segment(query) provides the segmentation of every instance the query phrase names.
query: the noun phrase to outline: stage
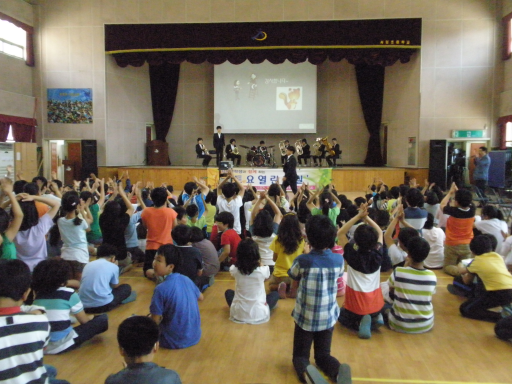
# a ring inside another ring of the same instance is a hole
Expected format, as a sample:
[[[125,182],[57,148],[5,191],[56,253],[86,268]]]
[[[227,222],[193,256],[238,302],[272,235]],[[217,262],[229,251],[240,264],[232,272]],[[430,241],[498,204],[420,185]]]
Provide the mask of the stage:
[[[385,184],[392,186],[403,184],[406,178],[416,178],[420,185],[424,185],[424,180],[428,178],[428,169],[424,168],[404,168],[382,167],[349,166],[343,167],[332,168],[332,181],[338,191],[366,191],[367,186],[373,182],[374,178],[382,178]],[[121,174],[125,171],[128,171],[132,183],[139,181],[145,182],[152,181],[156,187],[164,183],[173,186],[175,190],[181,190],[184,184],[189,181],[194,177],[207,179],[208,175],[208,169],[213,169],[211,168],[188,166],[131,166],[115,167],[112,166],[108,167],[99,167],[99,177],[108,179]],[[235,167],[234,170],[241,169],[254,171],[270,169],[281,178],[284,174],[281,168],[253,167]],[[313,172],[319,169],[327,169],[327,167],[302,167],[297,170],[310,170]],[[214,182],[210,185],[214,186]]]

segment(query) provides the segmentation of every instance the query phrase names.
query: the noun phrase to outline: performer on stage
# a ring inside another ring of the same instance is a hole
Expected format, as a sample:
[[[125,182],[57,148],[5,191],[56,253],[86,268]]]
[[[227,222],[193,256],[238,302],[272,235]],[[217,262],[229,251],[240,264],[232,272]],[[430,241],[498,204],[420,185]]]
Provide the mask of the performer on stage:
[[[307,142],[306,138],[303,138],[301,141],[303,154],[298,156],[298,161],[299,165],[303,165],[301,163],[302,158],[304,161],[304,165],[306,165],[307,161],[307,159],[311,158],[310,147],[308,143]]]
[[[335,152],[334,155],[328,155],[326,158],[328,165],[331,166],[335,167],[337,166],[336,161],[336,159],[339,159],[342,152],[340,149],[340,145],[337,142],[336,138],[332,138],[332,148]]]
[[[285,161],[287,157],[287,155],[286,154],[281,156],[281,164],[284,166]],[[286,148],[290,145],[289,140],[285,140],[284,143],[285,148]]]
[[[212,158],[213,157],[209,155],[209,151],[206,148],[203,143],[203,139],[198,137],[196,147],[196,153],[198,157],[203,159],[202,165],[206,167],[207,166],[208,166]]]
[[[226,158],[229,160],[233,161],[234,165],[239,166],[241,161],[241,155],[238,154],[238,147],[236,146],[236,142],[235,138],[230,140],[230,145],[226,146]],[[236,159],[236,163],[235,165],[235,161]]]
[[[322,166],[322,159],[326,158],[325,157],[326,152],[325,145],[321,143],[321,139],[317,139],[319,146],[316,154],[312,156],[315,168],[317,166]],[[319,164],[317,164],[317,160],[319,160]]]
[[[213,145],[216,151],[217,157],[217,167],[218,165],[219,167],[221,160],[222,162],[225,143],[224,134],[222,133],[222,129],[221,125],[216,127],[217,132],[218,133],[214,134],[213,141]]]
[[[265,141],[261,140],[257,149],[258,149],[259,154],[260,153],[267,150],[267,147],[265,145]]]
[[[286,193],[286,189],[289,185],[294,195],[297,193],[297,182],[298,176],[296,170],[297,165],[297,161],[294,155],[295,151],[296,151],[294,146],[287,146],[286,157],[287,155],[286,162],[285,161],[283,168],[285,175],[282,179],[283,181],[282,188]]]

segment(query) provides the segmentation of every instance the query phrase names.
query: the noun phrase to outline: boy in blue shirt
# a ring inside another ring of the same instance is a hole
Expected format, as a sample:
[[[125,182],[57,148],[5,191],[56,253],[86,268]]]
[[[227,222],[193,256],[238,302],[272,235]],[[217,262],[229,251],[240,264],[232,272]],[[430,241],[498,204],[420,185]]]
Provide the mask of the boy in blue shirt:
[[[201,337],[200,316],[198,302],[203,300],[203,296],[195,284],[187,277],[174,271],[179,269],[182,263],[182,258],[179,248],[171,244],[166,244],[159,248],[153,262],[154,271],[157,276],[165,277],[164,281],[156,287],[151,302],[150,309],[151,317],[160,327],[160,345],[165,348],[178,349],[189,347],[198,343]]]
[[[331,251],[335,244],[336,230],[328,216],[317,215],[311,217],[306,224],[306,232],[308,240],[312,248],[310,254],[302,254],[295,259],[288,273],[293,282],[292,289],[298,287],[295,307],[292,313],[295,323],[293,354],[293,364],[301,382],[306,383],[305,375],[309,362],[311,345],[314,344],[314,353],[316,365],[331,379],[336,381],[342,372],[339,361],[330,354],[333,329],[339,315],[340,309],[336,300],[337,288],[337,279],[343,275],[344,265],[343,257]]]
[[[159,348],[159,329],[156,323],[150,318],[143,316],[133,316],[124,320],[120,325],[118,329],[117,338],[119,345],[120,353],[123,357],[126,364],[125,368],[119,372],[111,375],[106,379],[105,384],[139,384],[154,383],[181,384],[180,377],[175,371],[163,368],[152,362],[155,355]]]
[[[119,284],[119,269],[115,257],[117,252],[116,247],[108,244],[103,244],[97,248],[97,260],[88,263],[83,270],[79,294],[86,313],[93,314],[108,312],[120,304],[134,301],[136,298],[136,292],[132,291],[131,286],[127,284]]]

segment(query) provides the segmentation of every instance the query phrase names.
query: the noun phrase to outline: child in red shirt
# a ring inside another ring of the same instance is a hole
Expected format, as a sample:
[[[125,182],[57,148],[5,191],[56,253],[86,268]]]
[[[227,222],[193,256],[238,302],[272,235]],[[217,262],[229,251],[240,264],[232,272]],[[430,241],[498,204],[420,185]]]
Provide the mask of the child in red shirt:
[[[218,250],[222,250],[219,256],[219,261],[222,263],[232,265],[236,262],[236,254],[238,246],[241,240],[240,236],[236,232],[233,228],[234,224],[234,216],[229,212],[225,211],[217,214],[215,217],[215,224],[212,230],[211,240]],[[220,243],[219,240],[219,235],[220,237]]]

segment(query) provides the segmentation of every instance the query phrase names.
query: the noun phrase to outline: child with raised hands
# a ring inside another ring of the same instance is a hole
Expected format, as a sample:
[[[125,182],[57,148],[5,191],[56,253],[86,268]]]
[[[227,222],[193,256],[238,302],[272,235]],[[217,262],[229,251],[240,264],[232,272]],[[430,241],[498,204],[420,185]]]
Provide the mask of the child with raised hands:
[[[12,181],[6,178],[0,179],[0,185],[3,194],[8,196],[8,202],[11,206],[12,222],[9,214],[2,208],[0,208],[0,223],[1,245],[1,252],[0,259],[9,260],[16,259],[16,248],[13,242],[14,239],[19,230],[23,220],[23,213],[19,204],[14,194]]]
[[[88,243],[87,242],[86,233],[90,228],[92,221],[92,216],[89,209],[90,199],[85,202],[81,200],[77,192],[71,191],[64,194],[62,198],[61,216],[57,220],[58,229],[63,243],[61,255],[62,259],[68,261],[72,268],[73,278],[77,280],[81,279],[83,270],[85,266],[89,261]]]
[[[251,213],[249,229],[253,239],[258,245],[262,264],[270,267],[270,273],[273,273],[275,262],[273,259],[273,252],[270,248],[270,246],[277,234],[279,225],[282,218],[281,212],[276,204],[268,196],[267,191],[261,191]],[[272,209],[273,216],[266,207],[260,211],[260,203],[265,201],[268,203],[268,207]]]
[[[32,195],[21,193],[16,197],[21,199],[20,206],[24,216],[19,230],[14,239],[17,253],[17,258],[25,262],[32,271],[39,262],[47,258],[47,249],[45,236],[53,225],[53,219],[58,212],[61,202],[54,198]],[[39,218],[35,203],[36,201],[50,206],[50,210]]]
[[[332,192],[332,184],[329,184],[326,191],[324,188],[320,187],[314,193],[310,195],[307,204],[308,209],[311,211],[312,215],[317,215],[322,214],[330,218],[330,219],[335,227],[337,224],[337,218],[340,212],[341,203],[337,196]],[[332,207],[334,201],[335,206]]]
[[[261,261],[257,243],[253,240],[248,238],[241,241],[237,249],[237,260],[235,264],[230,267],[230,273],[235,278],[236,284],[235,290],[230,289],[226,290],[225,295],[226,300],[230,308],[230,320],[238,323],[257,324],[268,322],[270,318],[270,312],[277,304],[279,297],[278,293],[274,291],[266,295],[265,290],[264,281],[269,278],[270,274],[269,266],[261,265]]]
[[[344,248],[344,258],[347,264],[347,283],[344,307],[340,313],[339,319],[340,323],[350,329],[358,331],[358,336],[363,339],[369,339],[371,335],[371,330],[383,325],[383,318],[381,313],[384,303],[380,285],[380,270],[382,262],[382,253],[381,249],[383,238],[382,230],[368,215],[367,204],[361,204],[357,215],[347,222],[338,232],[338,244]],[[364,223],[359,225],[354,233],[354,243],[349,242],[347,234],[354,224],[360,220]]]

